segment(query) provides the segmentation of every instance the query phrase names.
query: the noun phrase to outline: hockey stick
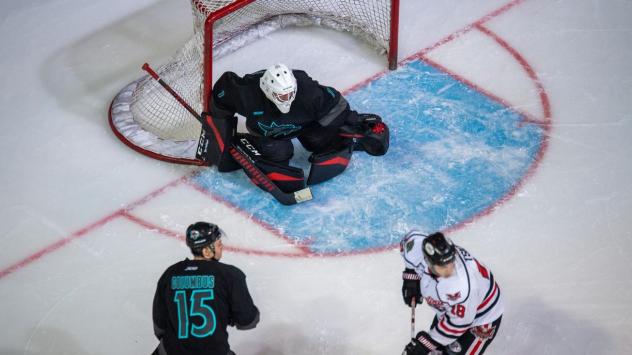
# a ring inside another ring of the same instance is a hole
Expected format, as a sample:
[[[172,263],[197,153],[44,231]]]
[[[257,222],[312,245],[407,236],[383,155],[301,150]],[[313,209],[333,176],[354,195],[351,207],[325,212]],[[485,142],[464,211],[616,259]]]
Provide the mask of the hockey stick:
[[[415,333],[415,316],[416,304],[416,300],[417,299],[413,298],[411,304],[411,339],[414,339],[416,334]]]
[[[292,193],[286,193],[279,189],[274,182],[257,167],[250,155],[237,145],[232,144],[228,148],[230,154],[233,158],[243,169],[249,173],[255,183],[260,186],[277,200],[284,205],[292,205],[310,200],[312,199],[311,189],[308,187]],[[146,62],[142,68],[168,92],[192,115],[204,126],[207,122],[176,92],[165,82],[159,76]],[[218,135],[215,125],[210,122],[208,124],[213,130],[216,136]]]

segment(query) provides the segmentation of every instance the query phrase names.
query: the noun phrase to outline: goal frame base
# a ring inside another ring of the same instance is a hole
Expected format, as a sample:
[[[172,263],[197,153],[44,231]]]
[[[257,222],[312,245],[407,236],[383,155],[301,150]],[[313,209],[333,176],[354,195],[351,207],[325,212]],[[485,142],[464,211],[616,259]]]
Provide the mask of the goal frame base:
[[[161,138],[152,133],[145,130],[133,119],[133,115],[130,108],[132,93],[135,88],[142,79],[138,79],[125,86],[114,98],[109,106],[108,115],[109,124],[116,137],[126,145],[136,151],[146,156],[159,160],[172,163],[191,165],[204,166],[208,165],[206,162],[195,158],[198,140],[192,140],[174,141]]]

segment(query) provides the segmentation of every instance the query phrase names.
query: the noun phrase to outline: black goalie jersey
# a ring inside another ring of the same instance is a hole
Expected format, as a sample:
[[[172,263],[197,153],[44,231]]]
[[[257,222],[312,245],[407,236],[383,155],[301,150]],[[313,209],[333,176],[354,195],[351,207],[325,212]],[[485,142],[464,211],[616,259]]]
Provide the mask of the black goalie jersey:
[[[349,120],[349,115],[356,115],[355,111],[351,111],[347,102],[336,89],[321,85],[301,70],[292,70],[297,82],[297,90],[296,97],[288,113],[281,113],[271,101],[267,99],[259,86],[259,81],[264,71],[248,74],[242,78],[232,72],[226,72],[217,81],[213,89],[212,106],[212,116],[217,119],[231,119],[235,113],[245,118],[248,131],[254,135],[276,139],[290,139],[296,137],[306,130],[317,126],[328,127],[339,127]]]
[[[247,287],[244,273],[237,268],[214,260],[191,260],[187,259],[170,266],[159,279],[154,299],[153,308],[154,331],[166,353],[170,355],[205,354],[227,355],[229,351],[227,325],[236,325],[238,329],[248,329],[257,325],[259,312],[250,295]]]

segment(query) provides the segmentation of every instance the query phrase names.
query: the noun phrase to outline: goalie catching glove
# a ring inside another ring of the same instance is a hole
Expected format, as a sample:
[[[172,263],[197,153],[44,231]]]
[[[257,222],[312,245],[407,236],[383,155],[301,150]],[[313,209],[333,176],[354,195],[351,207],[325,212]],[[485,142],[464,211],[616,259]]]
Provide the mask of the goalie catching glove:
[[[340,128],[340,135],[349,138],[356,138],[356,143],[353,150],[364,151],[371,155],[376,156],[384,155],[388,151],[390,135],[388,126],[384,123],[379,115],[373,114],[357,114],[355,119],[351,125],[345,125]]]

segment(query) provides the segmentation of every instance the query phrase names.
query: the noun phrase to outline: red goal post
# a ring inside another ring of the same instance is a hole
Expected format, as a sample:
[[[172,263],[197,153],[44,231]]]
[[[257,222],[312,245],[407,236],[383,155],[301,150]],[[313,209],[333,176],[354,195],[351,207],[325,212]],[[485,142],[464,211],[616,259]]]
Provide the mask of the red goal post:
[[[399,0],[191,0],[194,25],[194,35],[174,56],[170,61],[157,69],[158,74],[198,112],[206,110],[212,87],[214,60],[233,51],[247,43],[277,29],[292,26],[318,25],[352,33],[386,55],[389,69],[396,69],[397,57],[399,14]],[[110,125],[118,138],[132,148],[150,157],[171,162],[201,165],[201,161],[194,159],[201,125],[175,100],[153,80],[146,76],[133,82],[121,90],[111,104],[109,116]]]

